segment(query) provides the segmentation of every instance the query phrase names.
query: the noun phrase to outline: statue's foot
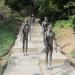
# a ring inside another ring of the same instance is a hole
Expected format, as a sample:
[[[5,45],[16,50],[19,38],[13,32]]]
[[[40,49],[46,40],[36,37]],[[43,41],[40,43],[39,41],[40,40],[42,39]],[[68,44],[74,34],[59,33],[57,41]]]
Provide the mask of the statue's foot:
[[[30,36],[30,40],[31,42],[31,38]]]
[[[50,70],[51,72],[52,68],[52,67],[47,65],[46,66],[46,70]]]
[[[46,70],[49,70],[49,66],[47,64],[46,66]]]
[[[49,67],[49,70],[52,71],[52,67]]]
[[[28,55],[26,54],[28,53],[24,53],[24,56]]]
[[[26,56],[25,52],[24,55],[25,56]]]

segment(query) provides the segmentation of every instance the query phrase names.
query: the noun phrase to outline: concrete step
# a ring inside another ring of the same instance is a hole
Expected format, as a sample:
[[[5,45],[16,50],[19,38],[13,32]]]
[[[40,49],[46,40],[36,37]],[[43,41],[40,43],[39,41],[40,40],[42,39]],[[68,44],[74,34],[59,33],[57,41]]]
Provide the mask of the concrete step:
[[[19,66],[26,66],[29,65],[27,66],[34,65],[38,65],[39,63],[39,57],[38,59],[37,55],[33,54],[35,55],[25,55],[25,57],[23,53],[14,53],[11,55],[11,59],[10,57],[8,63],[11,64],[15,63],[14,64],[14,65]]]
[[[34,56],[31,55],[27,56],[29,55],[25,56],[20,53],[21,54],[14,53],[16,54],[13,53],[10,57],[8,63],[7,69],[5,71],[3,75],[22,75],[20,74],[25,75],[37,75],[37,74],[41,75],[41,72],[39,66],[39,61],[37,56],[33,55]]]
[[[33,41],[33,44],[31,41],[28,45],[29,50],[31,48],[44,48],[44,45],[41,41],[40,43],[38,42]],[[23,47],[21,42],[21,44],[17,43],[19,44],[14,44],[16,45],[12,48],[22,48]]]
[[[31,32],[32,35],[42,35],[42,32]]]
[[[38,49],[40,48],[28,48],[28,49],[27,53],[30,54],[34,54],[32,55],[37,54],[38,54],[42,53],[43,49],[43,48]],[[23,53],[23,49],[21,48],[13,48],[12,51],[12,53]]]
[[[34,43],[39,44],[44,44],[44,43],[41,39],[41,41],[29,40],[30,43],[32,43],[36,44]]]
[[[37,34],[35,33],[31,33],[32,38],[33,37],[37,36],[38,37],[43,37],[42,33]]]
[[[40,70],[39,65],[35,65],[27,66],[13,66],[9,65],[5,71],[3,75],[42,75]]]
[[[56,53],[54,50],[52,57],[52,64],[59,64],[60,65],[64,63],[64,62],[68,60],[68,58],[61,53],[59,52]],[[40,57],[39,56],[40,60],[40,63],[45,64],[46,60],[45,62],[46,58],[46,54],[44,53],[39,55]]]
[[[37,37],[31,38],[31,41],[35,41],[33,40],[38,41],[42,41],[43,43],[43,38],[41,37],[37,38],[39,37]]]
[[[42,73],[42,75],[74,75],[75,73],[75,69],[71,66],[70,67],[70,63],[69,65],[67,61],[67,64],[65,61],[64,64],[59,65],[61,64],[56,65],[56,64],[51,66],[51,70],[46,68],[47,67],[43,64],[40,64],[41,69]],[[73,72],[74,70],[74,73],[71,72]]]

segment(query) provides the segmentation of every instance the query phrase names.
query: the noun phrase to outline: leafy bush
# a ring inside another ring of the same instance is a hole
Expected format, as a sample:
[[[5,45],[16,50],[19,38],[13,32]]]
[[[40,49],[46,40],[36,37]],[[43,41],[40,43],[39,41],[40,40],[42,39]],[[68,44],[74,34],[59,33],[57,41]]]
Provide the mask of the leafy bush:
[[[5,5],[5,1],[4,0],[0,0],[0,20],[2,20],[8,17],[9,17],[9,16],[11,12],[11,11],[9,7]]]
[[[56,27],[53,27],[57,29],[62,28],[68,28],[72,27],[72,23],[71,20],[58,20],[60,21],[56,21],[54,25]]]
[[[19,29],[20,26],[18,26],[22,24],[21,23],[22,21],[18,19],[15,18],[15,17],[11,17],[7,19],[8,20],[2,21],[0,23],[0,57],[5,55],[5,54],[9,52],[10,48],[14,42],[16,38],[16,34],[18,33]],[[20,24],[18,24],[19,22]]]

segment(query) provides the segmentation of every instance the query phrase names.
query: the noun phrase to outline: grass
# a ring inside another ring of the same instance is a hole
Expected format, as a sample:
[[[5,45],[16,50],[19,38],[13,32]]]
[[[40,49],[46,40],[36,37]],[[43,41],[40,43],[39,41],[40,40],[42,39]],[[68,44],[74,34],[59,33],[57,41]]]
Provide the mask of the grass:
[[[72,20],[70,19],[68,20],[60,20],[55,22],[54,30],[57,36],[57,38],[59,41],[60,43],[61,41],[66,35],[66,33],[64,31],[68,29],[71,29],[73,25],[72,22]],[[73,49],[70,54],[71,57],[75,58],[75,49]],[[69,34],[68,32],[67,35]],[[69,38],[69,37],[68,36],[68,38]],[[66,39],[65,40],[66,42]]]
[[[72,51],[71,51],[70,55],[71,53],[71,57],[75,58],[75,50],[74,50]]]
[[[66,29],[64,30],[72,28],[72,21],[70,20],[59,20],[55,22],[53,30],[54,30],[57,36],[57,37],[61,37],[61,38],[65,37],[65,33],[60,31],[63,29]],[[58,33],[59,33],[59,34],[58,35]]]
[[[56,21],[54,25],[54,30],[56,30],[56,31],[60,29],[64,29],[63,28],[67,29],[72,27],[72,21],[70,20],[58,20],[60,21]]]
[[[4,56],[6,54],[10,51],[10,48],[15,41],[17,33],[18,33],[19,29],[20,26],[22,21],[19,19],[14,18],[16,17],[10,17],[10,18],[3,21],[0,21],[0,57]]]

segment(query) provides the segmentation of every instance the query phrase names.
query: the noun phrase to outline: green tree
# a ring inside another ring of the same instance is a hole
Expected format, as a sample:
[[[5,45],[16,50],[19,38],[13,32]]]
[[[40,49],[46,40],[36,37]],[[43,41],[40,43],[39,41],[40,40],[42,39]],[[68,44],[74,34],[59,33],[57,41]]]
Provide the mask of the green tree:
[[[23,9],[28,6],[30,5],[34,6],[32,5],[34,4],[32,0],[5,0],[5,4],[9,6],[12,10],[21,11],[19,10]]]

